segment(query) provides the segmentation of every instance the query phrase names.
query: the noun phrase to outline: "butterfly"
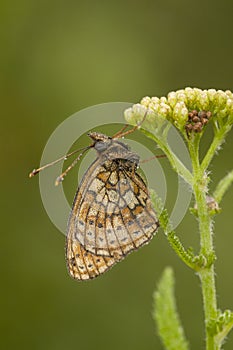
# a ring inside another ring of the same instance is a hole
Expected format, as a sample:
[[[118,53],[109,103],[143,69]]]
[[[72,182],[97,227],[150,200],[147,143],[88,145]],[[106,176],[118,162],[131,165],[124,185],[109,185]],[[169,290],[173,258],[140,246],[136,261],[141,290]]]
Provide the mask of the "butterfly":
[[[82,178],[74,199],[68,223],[66,238],[66,259],[68,271],[71,277],[80,281],[92,279],[104,273],[117,263],[124,259],[128,254],[149,242],[157,231],[159,224],[156,213],[153,208],[146,183],[138,172],[140,158],[137,154],[131,151],[130,147],[118,139],[138,128],[138,126],[124,133],[120,132],[111,137],[101,133],[92,132],[87,135],[92,139],[92,144],[82,149],[84,152],[93,147],[97,153],[97,158],[89,167]],[[43,167],[32,171],[29,176],[33,176],[45,168],[77,152],[77,150]],[[62,181],[69,170],[73,167],[83,154],[82,152],[57,180],[56,184]]]
[[[74,200],[69,220],[66,241],[66,256],[68,271],[73,278],[79,280],[87,280],[96,277],[105,272],[115,264],[123,259],[131,252],[149,242],[160,225],[152,205],[147,186],[143,179],[137,172],[140,157],[135,153],[123,142],[100,133],[93,132],[88,135],[94,140],[93,146],[97,152],[97,158],[87,170],[82,179]]]

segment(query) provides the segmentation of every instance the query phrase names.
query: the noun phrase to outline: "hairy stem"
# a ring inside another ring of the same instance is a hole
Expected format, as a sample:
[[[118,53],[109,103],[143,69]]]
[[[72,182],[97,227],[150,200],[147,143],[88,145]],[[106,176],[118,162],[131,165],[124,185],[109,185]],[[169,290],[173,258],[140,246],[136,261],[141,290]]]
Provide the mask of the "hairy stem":
[[[219,346],[214,342],[214,335],[210,331],[208,327],[211,321],[217,319],[217,309],[216,292],[215,281],[214,266],[213,264],[209,265],[208,262],[210,255],[213,254],[213,248],[212,225],[206,200],[207,188],[207,177],[205,173],[205,170],[200,167],[199,162],[198,149],[199,151],[199,141],[197,137],[194,141],[189,144],[190,153],[192,161],[194,178],[193,183],[193,189],[196,202],[199,222],[200,238],[200,254],[202,254],[206,260],[206,266],[199,270],[198,275],[200,276],[203,299],[205,319],[206,339],[206,350],[220,350]]]
[[[201,167],[204,172],[208,167],[216,152],[217,151],[220,149],[221,145],[224,141],[226,132],[228,131],[228,128],[221,127],[223,128],[220,130],[216,130],[214,139],[213,140],[202,162]]]

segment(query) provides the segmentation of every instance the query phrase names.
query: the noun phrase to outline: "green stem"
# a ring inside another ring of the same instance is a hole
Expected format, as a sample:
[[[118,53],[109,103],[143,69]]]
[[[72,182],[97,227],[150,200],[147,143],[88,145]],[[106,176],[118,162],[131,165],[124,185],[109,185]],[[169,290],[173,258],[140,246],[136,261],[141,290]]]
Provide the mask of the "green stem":
[[[165,153],[170,163],[174,169],[188,184],[192,186],[193,180],[192,174],[191,173],[184,165],[177,156],[173,153],[171,149],[168,145],[167,139],[163,139],[159,137],[157,137],[153,134],[144,129],[140,130],[149,138],[150,138],[156,142],[164,153]]]
[[[211,219],[209,214],[206,200],[207,184],[208,179],[206,175],[203,167],[200,167],[199,160],[199,139],[197,135],[193,141],[189,143],[189,148],[192,161],[194,178],[193,183],[193,189],[196,202],[199,221],[200,239],[200,252],[205,258],[207,262],[211,254],[213,254],[213,242],[211,226]],[[214,335],[210,331],[208,326],[212,320],[217,319],[217,308],[216,293],[215,282],[214,265],[207,265],[203,269],[202,267],[198,273],[200,278],[202,291],[204,308],[206,335],[206,350],[220,350],[219,346],[214,342]],[[211,155],[209,155],[211,160]]]
[[[226,130],[227,129],[223,128],[220,130],[216,130],[214,138],[203,160],[201,165],[202,171],[205,171],[208,167],[217,150],[219,149],[225,138],[226,134]],[[228,132],[228,129],[227,130]]]

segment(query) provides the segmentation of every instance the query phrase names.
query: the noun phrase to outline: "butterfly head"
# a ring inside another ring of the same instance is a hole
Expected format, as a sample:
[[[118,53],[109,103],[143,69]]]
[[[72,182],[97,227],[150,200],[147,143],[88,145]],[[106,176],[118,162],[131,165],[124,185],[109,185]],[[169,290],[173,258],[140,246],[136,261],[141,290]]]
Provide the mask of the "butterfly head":
[[[94,142],[92,146],[93,147],[99,152],[103,152],[104,151],[110,146],[112,142],[112,138],[104,134],[96,132],[90,132],[88,135]]]

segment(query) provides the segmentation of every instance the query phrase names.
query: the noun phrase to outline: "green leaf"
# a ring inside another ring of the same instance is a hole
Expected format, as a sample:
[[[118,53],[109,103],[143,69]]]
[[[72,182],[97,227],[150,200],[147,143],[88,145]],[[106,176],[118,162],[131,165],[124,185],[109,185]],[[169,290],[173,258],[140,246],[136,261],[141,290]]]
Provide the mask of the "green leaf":
[[[227,174],[218,184],[213,196],[218,204],[220,203],[224,195],[227,191],[233,182],[233,170]]]
[[[187,340],[186,340],[179,316],[177,312],[175,299],[174,292],[174,279],[173,270],[168,266],[164,271],[162,277],[159,282],[158,287],[154,294],[154,305],[153,316],[156,322],[159,335],[166,350],[188,350],[189,348]]]
[[[217,346],[221,347],[221,346],[228,334],[231,330],[233,327],[233,312],[229,310],[226,310],[222,313],[220,313],[217,319],[214,324],[215,324],[214,331],[215,329],[215,342],[217,345]]]

